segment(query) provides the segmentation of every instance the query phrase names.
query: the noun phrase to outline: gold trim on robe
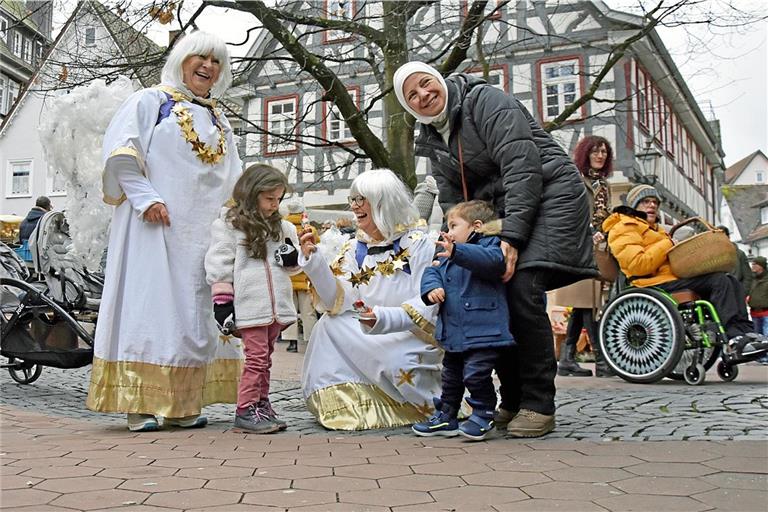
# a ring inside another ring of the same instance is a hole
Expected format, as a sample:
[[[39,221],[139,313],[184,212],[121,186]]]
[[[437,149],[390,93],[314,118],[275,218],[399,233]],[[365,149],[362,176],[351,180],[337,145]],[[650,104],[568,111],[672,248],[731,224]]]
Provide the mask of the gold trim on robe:
[[[116,149],[110,154],[107,160],[112,157],[122,155],[131,156],[135,158],[142,172],[142,174],[146,176],[145,167],[141,157],[136,149],[132,147],[124,146]],[[118,206],[124,202],[127,198],[121,188],[121,195],[117,197],[107,194],[104,181],[106,176],[106,169],[102,173],[102,180],[103,202],[113,206]]]
[[[216,403],[236,403],[238,383],[242,370],[243,361],[239,359],[216,359],[206,366],[198,367],[172,367],[143,362],[123,361],[107,361],[94,356],[90,387],[86,404],[87,409],[99,412],[140,413],[175,418],[200,414],[202,407]]]
[[[415,405],[407,402],[399,403],[373,384],[342,383],[317,390],[306,399],[308,409],[325,428],[336,430],[362,430],[397,427],[412,424],[423,420],[433,411],[432,404]]]
[[[417,338],[424,342],[437,347],[437,343],[434,337],[435,330],[435,326],[426,319],[415,307],[407,303],[401,304],[401,306],[415,324],[415,328],[410,330]]]

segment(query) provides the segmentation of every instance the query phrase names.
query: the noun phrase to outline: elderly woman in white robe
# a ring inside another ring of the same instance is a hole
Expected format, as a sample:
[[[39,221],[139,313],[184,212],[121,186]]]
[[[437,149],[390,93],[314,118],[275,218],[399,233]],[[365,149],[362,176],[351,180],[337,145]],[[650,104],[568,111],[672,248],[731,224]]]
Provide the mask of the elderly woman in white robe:
[[[200,31],[185,36],[170,53],[162,72],[162,85],[137,91],[119,108],[106,132],[103,144],[104,171],[103,182],[104,201],[116,205],[112,220],[105,283],[96,331],[92,376],[86,406],[93,411],[127,413],[128,426],[131,431],[152,431],[161,427],[157,419],[163,416],[165,425],[189,428],[206,426],[207,419],[200,414],[204,404],[235,401],[242,357],[235,340],[218,336],[211,308],[211,292],[206,282],[203,261],[209,242],[209,227],[228,198],[242,168],[229,123],[217,107],[215,98],[224,94],[232,79],[228,52],[223,40]]]
[[[349,201],[359,227],[356,238],[347,242],[333,261],[327,262],[316,249],[311,235],[303,236],[300,264],[312,283],[313,289],[326,312],[313,329],[304,362],[302,385],[308,408],[322,425],[329,429],[358,430],[402,426],[422,420],[434,411],[432,398],[440,395],[440,367],[441,355],[432,338],[436,308],[425,306],[420,297],[420,282],[423,271],[432,261],[435,245],[427,236],[405,185],[391,170],[381,169],[364,172],[352,182]]]

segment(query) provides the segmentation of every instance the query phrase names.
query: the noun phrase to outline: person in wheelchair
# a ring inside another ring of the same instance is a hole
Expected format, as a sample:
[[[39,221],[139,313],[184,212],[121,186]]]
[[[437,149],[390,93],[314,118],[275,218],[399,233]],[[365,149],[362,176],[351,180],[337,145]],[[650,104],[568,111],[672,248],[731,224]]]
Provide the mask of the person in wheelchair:
[[[755,333],[752,323],[747,316],[744,291],[738,280],[730,274],[719,272],[688,278],[680,278],[672,272],[667,254],[675,243],[657,222],[662,195],[651,185],[642,184],[634,187],[626,195],[625,206],[617,206],[603,224],[603,230],[608,233],[608,244],[628,282],[637,287],[655,287],[670,292],[686,289],[690,289],[712,303],[717,311],[728,336],[730,349],[742,357],[768,349],[768,339],[764,335]]]

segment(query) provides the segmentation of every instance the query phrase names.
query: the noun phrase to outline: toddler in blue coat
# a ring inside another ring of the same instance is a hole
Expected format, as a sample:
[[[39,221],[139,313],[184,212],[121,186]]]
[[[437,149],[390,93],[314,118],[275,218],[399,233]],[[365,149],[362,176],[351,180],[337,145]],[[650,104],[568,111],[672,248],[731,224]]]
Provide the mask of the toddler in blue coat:
[[[422,436],[455,436],[459,434],[473,440],[483,440],[494,431],[493,416],[497,399],[492,377],[492,373],[501,349],[513,345],[514,341],[509,329],[509,315],[504,285],[500,279],[505,270],[505,260],[500,247],[500,239],[490,233],[500,227],[490,206],[482,201],[474,200],[457,204],[447,212],[447,231],[437,243],[443,249],[437,253],[439,265],[428,268],[423,275],[421,283],[422,300],[427,304],[441,304],[435,331],[435,339],[445,351],[443,362],[441,399],[435,399],[436,413],[425,422],[415,424],[412,429],[415,434]],[[471,396],[466,400],[473,409],[472,415],[465,421],[458,423],[457,417],[465,387]]]

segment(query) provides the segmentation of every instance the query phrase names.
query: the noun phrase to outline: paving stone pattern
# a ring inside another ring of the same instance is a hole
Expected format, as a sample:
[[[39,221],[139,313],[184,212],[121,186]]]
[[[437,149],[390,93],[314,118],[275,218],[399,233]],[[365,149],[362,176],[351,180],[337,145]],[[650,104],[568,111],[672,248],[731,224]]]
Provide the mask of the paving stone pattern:
[[[560,438],[595,440],[768,440],[768,391],[765,378],[768,374],[768,368],[747,364],[742,371],[756,376],[744,382],[721,383],[711,371],[706,385],[695,387],[668,380],[652,385],[631,385],[617,379],[558,379],[557,410],[558,428],[547,439]],[[124,415],[95,414],[84,407],[91,367],[72,370],[45,368],[39,380],[30,385],[17,385],[5,371],[0,371],[0,404],[51,415],[87,419],[96,423],[122,425],[126,422]],[[298,382],[293,380],[277,380],[272,383],[271,399],[276,410],[289,424],[291,432],[310,435],[329,433],[314,421],[306,409]],[[226,428],[233,421],[233,405],[219,404],[205,408],[205,413],[215,427]],[[376,431],[378,435],[411,435],[409,428]],[[596,381],[603,386],[576,387],[567,385]],[[342,436],[367,435],[371,432],[337,433]]]

